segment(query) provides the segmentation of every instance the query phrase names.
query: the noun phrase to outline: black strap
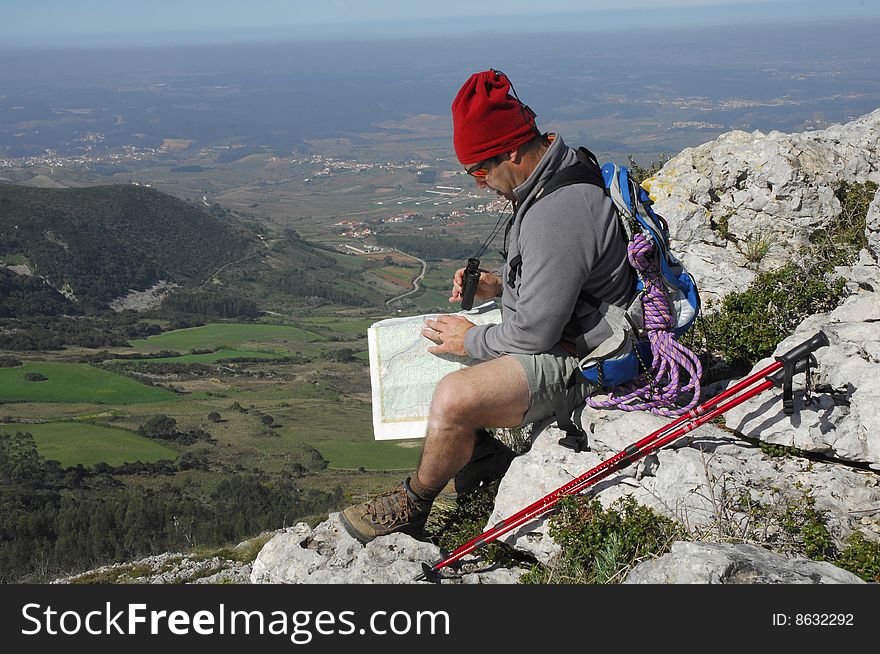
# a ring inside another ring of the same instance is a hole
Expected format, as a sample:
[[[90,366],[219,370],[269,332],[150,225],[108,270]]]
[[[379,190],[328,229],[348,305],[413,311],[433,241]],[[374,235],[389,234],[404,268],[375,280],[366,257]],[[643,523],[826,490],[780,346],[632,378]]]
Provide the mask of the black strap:
[[[577,150],[578,159],[577,163],[557,171],[544,185],[537,194],[533,204],[553,192],[565,186],[583,183],[595,185],[607,192],[599,164],[594,154],[586,148],[582,147]],[[511,261],[509,278],[507,282],[512,289],[521,269],[522,257],[517,257]],[[504,248],[501,253],[503,257],[507,259],[507,239],[513,223],[513,217],[506,226],[504,236]],[[592,296],[583,298],[598,308],[599,299]]]
[[[783,411],[786,416],[791,416],[795,413],[793,394],[793,376],[802,372],[806,372],[805,393],[805,400],[811,394],[810,381],[810,368],[817,365],[815,356],[808,353],[798,359],[788,358],[784,356],[775,359],[783,364],[783,369],[767,377],[775,384],[783,387]]]
[[[575,424],[571,417],[572,412],[568,406],[565,393],[560,393],[555,396],[554,409],[557,425],[561,429],[566,432],[566,436],[559,440],[558,444],[571,449],[577,453],[581,452],[590,451],[588,435],[582,428]]]
[[[522,265],[522,255],[517,255],[508,262],[508,276],[507,283],[510,288],[515,288],[517,278],[520,276]]]
[[[562,187],[582,183],[591,184],[599,187],[604,191],[606,190],[600,166],[594,154],[582,146],[577,151],[578,163],[560,170],[544,185],[535,198],[536,202]]]
[[[566,186],[583,183],[595,185],[607,192],[598,162],[594,154],[585,148],[581,147],[577,150],[578,162],[559,171],[548,180],[536,196],[534,203],[555,191]],[[577,452],[590,451],[588,434],[571,419],[571,411],[567,404],[565,394],[559,394],[556,399],[554,409],[557,426],[567,434],[558,443]],[[518,257],[516,271],[511,271],[515,276],[521,267],[521,257]],[[598,300],[591,296],[589,300]]]

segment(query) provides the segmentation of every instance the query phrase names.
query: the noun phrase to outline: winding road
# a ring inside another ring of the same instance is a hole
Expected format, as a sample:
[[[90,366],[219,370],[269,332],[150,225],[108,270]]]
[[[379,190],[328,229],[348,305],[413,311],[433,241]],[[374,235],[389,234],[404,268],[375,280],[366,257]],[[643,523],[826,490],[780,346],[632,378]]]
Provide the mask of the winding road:
[[[421,263],[421,272],[412,280],[413,289],[403,294],[390,299],[386,301],[386,306],[398,300],[402,299],[419,291],[420,289],[419,283],[425,275],[427,270],[427,265],[426,261],[407,253],[394,249],[393,251],[397,252],[402,255],[415,259]]]

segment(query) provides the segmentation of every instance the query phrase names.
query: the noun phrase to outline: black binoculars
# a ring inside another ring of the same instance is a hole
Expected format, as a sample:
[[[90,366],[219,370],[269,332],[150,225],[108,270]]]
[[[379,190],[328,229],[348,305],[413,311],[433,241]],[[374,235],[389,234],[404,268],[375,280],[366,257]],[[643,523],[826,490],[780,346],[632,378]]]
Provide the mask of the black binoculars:
[[[478,258],[469,258],[463,275],[462,290],[462,298],[461,305],[463,310],[470,310],[473,306],[475,295],[480,278],[480,273],[479,269],[480,261]]]

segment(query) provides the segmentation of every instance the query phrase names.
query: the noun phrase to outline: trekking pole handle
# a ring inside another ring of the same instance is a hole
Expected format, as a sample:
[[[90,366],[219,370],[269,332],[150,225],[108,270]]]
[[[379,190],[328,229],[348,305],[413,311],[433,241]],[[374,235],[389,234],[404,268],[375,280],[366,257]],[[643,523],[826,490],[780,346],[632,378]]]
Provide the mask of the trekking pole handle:
[[[823,331],[819,331],[814,336],[793,348],[787,352],[777,357],[776,360],[789,365],[794,364],[803,359],[818,349],[830,344],[827,336]]]
[[[830,344],[825,332],[819,331],[813,337],[780,356],[775,360],[783,365],[782,383],[783,393],[783,411],[786,416],[792,416],[795,411],[793,395],[793,376],[801,372],[807,372],[807,389],[810,382],[809,373],[813,351]],[[777,384],[781,381],[776,377],[772,380]]]

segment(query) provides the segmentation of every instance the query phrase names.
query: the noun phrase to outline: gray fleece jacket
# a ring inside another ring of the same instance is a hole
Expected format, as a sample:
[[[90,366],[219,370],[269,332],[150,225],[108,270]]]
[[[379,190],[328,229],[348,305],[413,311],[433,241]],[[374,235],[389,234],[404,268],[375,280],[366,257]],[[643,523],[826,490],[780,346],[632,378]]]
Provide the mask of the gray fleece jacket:
[[[489,360],[506,353],[536,354],[548,351],[561,340],[574,341],[575,337],[587,332],[599,322],[598,309],[584,297],[602,300],[624,307],[633,297],[633,273],[626,259],[626,242],[609,198],[595,185],[581,183],[562,187],[536,202],[536,198],[545,183],[559,170],[577,163],[576,151],[564,145],[562,138],[557,136],[529,178],[514,190],[517,207],[505,246],[508,252],[502,272],[503,291],[501,298],[503,321],[496,325],[479,325],[467,330],[464,343],[467,353],[478,360]],[[521,256],[521,272],[510,285],[511,263]]]

